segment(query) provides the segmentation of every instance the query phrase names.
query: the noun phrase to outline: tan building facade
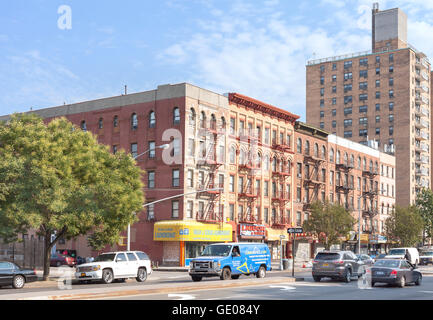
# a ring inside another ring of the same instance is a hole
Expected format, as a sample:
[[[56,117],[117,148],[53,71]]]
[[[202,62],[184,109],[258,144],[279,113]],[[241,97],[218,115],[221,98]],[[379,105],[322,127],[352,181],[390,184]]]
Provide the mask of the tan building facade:
[[[396,173],[398,182],[396,186],[396,200],[399,205],[413,204],[419,190],[431,187],[430,170],[430,142],[431,138],[430,125],[430,64],[426,56],[406,43],[407,26],[405,13],[398,9],[379,11],[377,7],[373,11],[373,50],[366,52],[315,60],[307,62],[306,105],[306,114],[307,122],[340,136],[367,145],[369,140],[375,140],[381,150],[396,156]]]

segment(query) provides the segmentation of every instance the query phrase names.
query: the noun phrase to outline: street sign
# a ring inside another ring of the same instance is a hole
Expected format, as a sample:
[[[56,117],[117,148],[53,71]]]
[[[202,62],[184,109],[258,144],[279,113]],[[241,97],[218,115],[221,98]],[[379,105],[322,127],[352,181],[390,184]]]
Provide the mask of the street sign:
[[[287,231],[287,233],[292,234],[298,234],[303,233],[303,228],[288,228]]]

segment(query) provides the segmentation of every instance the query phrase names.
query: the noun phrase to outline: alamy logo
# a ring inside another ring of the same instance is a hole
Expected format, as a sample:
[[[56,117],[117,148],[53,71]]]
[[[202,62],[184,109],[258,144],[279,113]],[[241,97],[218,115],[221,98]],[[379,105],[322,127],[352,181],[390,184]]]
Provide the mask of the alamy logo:
[[[72,28],[72,10],[70,6],[66,5],[60,5],[58,9],[57,13],[61,15],[58,19],[57,24],[59,29],[62,30],[71,30]]]

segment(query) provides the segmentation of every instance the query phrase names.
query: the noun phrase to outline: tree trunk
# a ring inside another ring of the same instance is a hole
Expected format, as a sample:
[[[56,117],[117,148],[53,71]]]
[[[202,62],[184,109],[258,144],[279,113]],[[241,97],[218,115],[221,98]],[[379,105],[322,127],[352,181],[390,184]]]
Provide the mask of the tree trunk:
[[[45,234],[44,238],[44,247],[45,251],[44,258],[43,279],[44,281],[48,280],[50,269],[51,250],[53,245],[52,246],[51,239],[51,232],[47,231]]]

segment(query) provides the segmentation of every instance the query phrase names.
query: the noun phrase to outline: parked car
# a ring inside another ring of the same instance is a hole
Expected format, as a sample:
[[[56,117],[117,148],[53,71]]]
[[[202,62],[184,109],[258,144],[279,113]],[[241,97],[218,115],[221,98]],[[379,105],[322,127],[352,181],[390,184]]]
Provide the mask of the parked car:
[[[201,281],[203,277],[213,277],[218,276],[222,280],[233,279],[237,279],[242,275],[256,275],[257,278],[265,278],[266,272],[271,270],[271,256],[268,245],[262,243],[220,243],[207,246],[199,257],[190,260],[190,269],[189,274],[193,281]]]
[[[418,250],[415,248],[392,248],[388,253],[385,257],[385,258],[394,259],[405,259],[406,253],[408,252],[410,256],[410,263],[416,266],[419,262],[420,261],[419,254]]]
[[[379,259],[384,259],[385,258],[387,254],[381,254],[377,255],[374,259],[374,261],[381,260]]]
[[[422,275],[420,271],[416,267],[406,260],[402,259],[383,259],[375,262],[371,269],[368,269],[367,272],[371,274],[371,285],[373,286],[377,283],[385,283],[398,285],[400,287],[404,287],[408,283],[414,283],[417,285],[421,285],[422,279]]]
[[[20,289],[24,287],[25,283],[29,282],[33,282],[37,280],[36,270],[24,269],[20,267],[14,263],[4,261],[0,261],[0,286],[11,286],[16,289]]]
[[[369,256],[370,255],[362,254],[357,254],[356,256],[362,260],[366,266],[370,266],[374,263],[374,259]]]
[[[59,266],[66,265],[72,267],[77,264],[76,263],[75,258],[56,253],[52,255],[51,254],[50,265],[50,266],[61,267]]]
[[[433,264],[433,250],[431,251],[422,251],[419,258],[420,258],[420,262],[419,263],[420,265],[424,265]]]
[[[108,285],[116,279],[123,280],[130,278],[134,278],[139,282],[144,282],[151,273],[152,273],[151,262],[148,256],[144,252],[138,251],[126,251],[121,252],[114,252],[104,253],[95,258],[93,262],[79,265],[76,270],[75,277],[79,282],[88,281],[101,280]]]
[[[323,251],[318,253],[313,261],[312,273],[313,279],[317,282],[326,277],[333,279],[339,279],[349,283],[352,277],[356,276],[359,278],[365,273],[366,269],[365,263],[352,252],[350,251]]]

